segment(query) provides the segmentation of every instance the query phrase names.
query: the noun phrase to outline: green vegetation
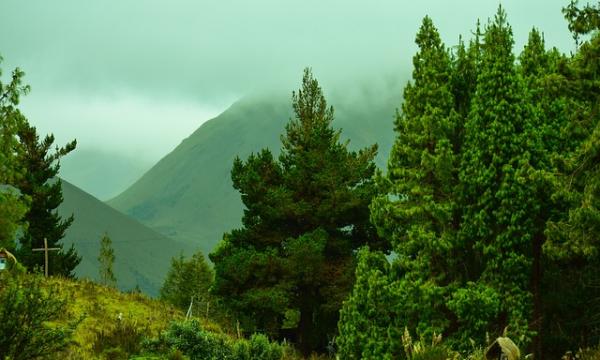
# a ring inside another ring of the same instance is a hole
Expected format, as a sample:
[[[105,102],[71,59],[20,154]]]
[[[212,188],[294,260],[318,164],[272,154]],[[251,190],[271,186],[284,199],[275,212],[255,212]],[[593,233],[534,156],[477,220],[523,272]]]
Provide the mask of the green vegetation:
[[[17,156],[21,148],[17,135],[19,127],[25,120],[17,108],[20,96],[30,89],[22,84],[22,78],[24,74],[21,70],[15,68],[9,82],[5,84],[0,80],[0,247],[14,249],[15,243],[15,235],[18,229],[25,225],[23,217],[27,210],[29,199],[12,186],[24,176],[24,166],[18,162]],[[3,71],[0,67],[0,77]]]
[[[0,276],[1,285],[0,292],[0,359],[26,360],[46,357],[48,353],[55,356],[66,351],[78,321],[69,322],[68,324],[56,326],[50,323],[60,320],[68,306],[60,292],[60,288],[54,285],[45,285],[42,279],[36,276],[26,276],[11,272],[2,272]]]
[[[172,258],[171,265],[160,291],[160,299],[178,308],[183,311],[187,311],[192,303],[191,313],[197,316],[204,316],[208,317],[211,313],[211,302],[214,311],[216,304],[209,293],[209,288],[213,282],[214,277],[214,273],[212,269],[208,264],[202,252],[198,251],[186,260],[182,254],[178,257]]]
[[[253,335],[248,339],[234,339],[227,335],[208,331],[196,319],[186,322],[174,323],[157,339],[151,342],[150,347],[156,352],[167,354],[179,354],[187,356],[192,360],[202,360],[206,359],[215,360],[279,360],[284,356],[285,347],[276,343],[271,343],[265,335],[257,334]]]
[[[334,125],[334,114],[310,69],[305,71],[300,91],[292,95],[292,116],[284,129],[278,153],[239,142],[246,128],[249,135],[275,128],[273,118],[290,113],[284,107],[260,105],[252,114],[252,102],[242,102],[202,127],[114,203],[175,239],[201,239],[226,225],[231,226],[209,258],[215,263],[212,270],[200,250],[186,260],[179,244],[153,232],[66,183],[50,179],[58,173],[57,160],[74,148],[74,143],[48,154],[53,138],[41,140],[16,107],[26,88],[21,85],[22,72],[16,69],[10,82],[0,86],[0,249],[18,250],[28,269],[14,262],[0,272],[0,358],[198,359],[265,360],[308,358],[439,360],[454,359],[543,358],[596,359],[600,357],[600,102],[600,5],[580,7],[574,1],[563,10],[578,49],[570,56],[546,49],[542,34],[534,28],[519,56],[514,55],[512,30],[502,7],[482,29],[479,24],[468,46],[461,38],[457,47],[446,47],[430,17],[425,17],[416,37],[413,77],[404,90],[403,103],[393,123],[396,135],[385,172],[376,172],[376,145],[353,151]],[[42,234],[51,233],[50,244],[56,244],[71,225],[63,245],[75,245],[55,258],[53,276],[46,279],[32,272],[31,250]],[[68,278],[79,259],[74,249],[87,249],[73,234],[96,244],[92,255],[82,250],[84,271],[98,269],[91,261],[98,253],[100,285]],[[231,180],[245,207],[240,225],[231,218],[240,204],[232,200],[223,170],[232,161]],[[113,288],[122,273],[133,289],[127,295]],[[198,186],[218,185],[209,198],[198,201]],[[141,294],[139,290],[154,291],[166,273],[158,301]],[[193,298],[195,306],[182,318]],[[245,117],[262,123],[239,122]],[[225,142],[234,150],[221,151]],[[209,160],[217,166],[202,168]]]
[[[397,139],[390,156],[387,174],[378,179],[383,191],[371,203],[371,216],[380,236],[390,241],[395,255],[392,259],[365,247],[359,254],[355,286],[341,313],[339,344],[341,357],[351,359],[399,358],[406,356],[400,334],[403,328],[423,339],[443,333],[446,345],[465,356],[475,346],[481,348],[488,344],[487,335],[498,336],[504,333],[537,358],[552,357],[578,347],[595,346],[600,342],[596,317],[600,309],[592,305],[598,297],[598,263],[596,239],[599,233],[598,198],[598,79],[600,40],[597,21],[600,8],[588,7],[583,10],[566,9],[582,17],[569,19],[597,27],[584,27],[591,36],[571,58],[546,50],[540,33],[534,29],[517,63],[512,51],[512,32],[502,7],[481,33],[478,29],[468,48],[459,43],[455,56],[445,48],[430,20],[426,17],[416,39],[420,49],[414,59],[413,81],[405,88],[403,108],[396,122]]]
[[[114,250],[112,246],[112,241],[110,237],[105,233],[102,237],[100,241],[100,250],[98,258],[99,266],[99,273],[100,283],[106,286],[115,287],[116,285],[116,280],[113,269],[115,258]]]

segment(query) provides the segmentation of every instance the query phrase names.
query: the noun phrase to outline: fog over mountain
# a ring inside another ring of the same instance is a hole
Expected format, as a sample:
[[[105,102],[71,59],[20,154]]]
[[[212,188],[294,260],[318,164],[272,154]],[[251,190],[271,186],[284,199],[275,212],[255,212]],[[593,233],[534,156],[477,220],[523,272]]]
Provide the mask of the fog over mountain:
[[[296,1],[264,0],[145,1],[3,0],[0,4],[0,53],[4,59],[4,79],[12,67],[19,66],[27,73],[26,80],[32,87],[32,92],[22,100],[24,112],[41,133],[53,132],[60,144],[77,137],[80,151],[94,155],[65,158],[62,176],[95,195],[105,199],[124,189],[125,183],[103,187],[83,179],[94,173],[102,174],[101,154],[108,154],[118,162],[136,161],[138,166],[126,167],[111,176],[126,178],[137,177],[189,135],[205,121],[216,116],[242,96],[276,88],[287,94],[299,84],[302,68],[310,65],[326,91],[337,88],[352,89],[357,82],[371,81],[384,82],[390,77],[407,78],[415,50],[414,37],[423,16],[430,15],[448,46],[456,44],[461,33],[468,38],[475,26],[474,19],[481,18],[483,23],[495,13],[499,1],[460,0],[456,1],[434,0],[407,2],[392,0],[365,1],[317,0]],[[522,47],[532,24],[544,31],[547,44],[568,52],[575,47],[560,12],[566,1],[533,1],[509,0],[500,2],[506,9],[515,34],[517,50]]]

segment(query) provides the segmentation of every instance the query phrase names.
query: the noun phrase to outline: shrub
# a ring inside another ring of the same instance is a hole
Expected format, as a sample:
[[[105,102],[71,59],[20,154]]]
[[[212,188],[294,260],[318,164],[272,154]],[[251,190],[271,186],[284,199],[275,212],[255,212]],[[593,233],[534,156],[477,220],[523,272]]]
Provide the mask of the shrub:
[[[66,300],[59,295],[60,292],[56,284],[43,283],[47,281],[38,276],[26,275],[17,276],[3,273],[0,277],[0,359],[8,358],[15,360],[34,359],[45,356],[56,358],[58,354],[64,351],[70,343],[73,333],[79,322],[74,321],[63,326],[56,324],[66,312]]]
[[[224,334],[210,332],[203,328],[198,320],[194,319],[189,321],[172,323],[169,329],[161,334],[158,338],[147,342],[147,350],[155,354],[167,355],[171,358],[181,358],[185,356],[192,360],[280,360],[283,356],[285,347],[277,343],[270,342],[266,336],[261,334],[255,334],[249,339],[234,340]]]
[[[96,337],[92,346],[95,353],[107,359],[116,360],[123,359],[127,359],[132,355],[140,353],[142,349],[142,343],[144,336],[148,331],[148,329],[139,329],[135,322],[127,320],[117,320],[115,327],[107,331],[103,330],[96,334]]]
[[[283,346],[277,343],[271,343],[265,334],[253,334],[249,340],[239,340],[233,344],[233,360],[278,360],[282,358],[283,354]]]
[[[203,329],[199,321],[195,319],[188,321],[172,323],[169,329],[161,334],[158,339],[150,342],[149,345],[150,350],[156,352],[164,354],[170,353],[174,350],[179,350],[182,354],[187,356],[192,360],[196,359],[203,360],[214,360],[227,359],[231,358],[231,347],[227,342],[225,336],[209,332]]]

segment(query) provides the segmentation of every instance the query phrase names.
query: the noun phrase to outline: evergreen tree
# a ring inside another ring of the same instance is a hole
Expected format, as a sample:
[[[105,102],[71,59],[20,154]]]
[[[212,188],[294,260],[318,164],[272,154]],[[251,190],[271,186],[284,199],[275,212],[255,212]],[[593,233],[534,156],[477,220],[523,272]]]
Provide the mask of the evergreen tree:
[[[23,176],[24,170],[17,160],[17,155],[20,151],[20,146],[17,135],[18,129],[25,120],[17,108],[20,96],[28,92],[29,87],[22,85],[23,72],[17,68],[13,71],[10,82],[3,84],[0,78],[0,246],[15,250],[15,237],[17,230],[25,225],[22,220],[28,205],[27,197],[20,193],[13,185]],[[3,75],[0,67],[0,77]],[[2,59],[0,56],[0,64]]]
[[[185,259],[182,254],[177,258],[172,259],[170,268],[163,284],[160,290],[160,298],[165,301],[185,311],[187,310],[193,297],[193,314],[197,315],[203,315],[210,311],[211,301],[209,289],[213,281],[214,275],[212,270],[207,263],[202,252],[198,251],[189,259]],[[212,308],[216,305],[212,303]]]
[[[402,331],[407,326],[422,336],[431,336],[435,332],[440,333],[448,328],[446,301],[456,276],[455,240],[458,222],[455,208],[457,177],[457,158],[454,152],[461,145],[457,145],[460,121],[452,91],[452,64],[450,56],[430,18],[425,17],[416,38],[419,50],[413,59],[413,83],[409,83],[404,90],[404,102],[395,122],[395,129],[398,134],[389,158],[387,175],[379,180],[386,192],[376,197],[371,206],[371,218],[380,236],[390,240],[397,257],[388,271],[383,264],[369,271],[367,264],[359,263],[356,286],[343,310],[340,325],[340,351],[344,358],[396,358],[404,352],[401,342]],[[374,306],[384,308],[388,315],[375,317],[389,322],[371,327],[358,326],[362,318],[371,319]],[[369,255],[366,249],[362,261],[384,264],[385,259],[373,260],[376,255]],[[375,350],[380,340],[371,338],[371,332],[387,339],[388,345]],[[370,296],[375,296],[381,303],[377,305],[362,305]],[[356,314],[361,309],[367,313]]]
[[[459,38],[459,42],[454,56],[451,77],[451,83],[452,91],[455,102],[455,110],[460,115],[459,122],[456,127],[457,131],[457,137],[454,142],[457,145],[461,145],[463,140],[463,135],[464,122],[470,110],[471,101],[476,88],[482,50],[481,37],[482,37],[479,20],[478,20],[474,38],[468,42],[470,46],[466,47],[462,38]],[[459,153],[461,148],[456,148],[454,153]]]
[[[403,324],[407,324],[403,314],[397,312],[395,304],[401,301],[402,290],[397,285],[397,281],[388,261],[382,253],[364,248],[358,253],[358,262],[356,270],[356,280],[349,298],[345,302],[340,312],[339,335],[336,341],[340,358],[352,360],[369,360],[382,359],[389,360],[399,358],[403,353],[402,339]],[[406,308],[412,304],[404,304]]]
[[[111,238],[105,233],[101,239],[100,244],[100,252],[98,257],[99,265],[99,275],[101,283],[106,286],[115,287],[117,283],[116,278],[113,271],[113,267],[115,259],[115,256]]]
[[[569,123],[563,139],[570,147],[559,156],[558,177],[558,188],[553,198],[562,211],[559,217],[552,218],[547,227],[548,240],[544,245],[544,252],[552,261],[553,266],[545,279],[549,292],[545,293],[545,349],[556,352],[579,347],[593,346],[600,342],[600,326],[596,320],[600,309],[596,300],[600,297],[600,272],[599,244],[597,240],[600,236],[600,166],[599,150],[600,146],[600,60],[600,22],[600,3],[595,7],[589,6],[578,8],[576,2],[572,2],[564,11],[575,38],[592,33],[588,40],[579,44],[578,51],[566,64],[562,63],[558,71],[563,80],[560,87],[570,102],[568,106]]]
[[[504,11],[500,8],[494,20],[486,28],[480,73],[468,120],[465,126],[465,141],[460,173],[464,213],[461,228],[461,238],[473,246],[476,261],[469,270],[472,280],[479,284],[473,289],[480,289],[502,300],[496,315],[488,317],[486,329],[492,334],[501,334],[504,328],[508,327],[509,333],[522,345],[528,343],[533,334],[529,328],[532,312],[532,285],[538,288],[539,278],[534,272],[534,262],[539,262],[545,219],[543,204],[548,195],[545,190],[548,186],[545,177],[539,171],[543,147],[535,113],[527,101],[527,93],[523,82],[516,70],[512,46],[512,30],[507,23]],[[457,310],[459,321],[465,325],[464,334],[470,337],[482,339],[481,334],[470,333],[469,329],[476,329],[471,313],[460,314]]]
[[[293,94],[293,106],[295,117],[287,124],[285,133],[282,137],[282,152],[277,162],[267,149],[252,155],[245,161],[236,158],[232,171],[233,186],[242,194],[242,200],[246,208],[243,218],[243,227],[226,234],[221,244],[210,256],[215,265],[215,280],[214,291],[238,317],[247,331],[263,330],[276,335],[286,319],[288,324],[297,314],[299,319],[293,327],[301,349],[305,354],[324,347],[327,337],[335,332],[339,309],[353,282],[354,250],[364,244],[378,240],[368,221],[368,205],[375,190],[371,178],[375,169],[373,161],[376,151],[375,146],[355,152],[348,151],[347,144],[339,141],[340,132],[332,128],[333,109],[328,107],[320,87],[310,71],[305,70],[301,91]]]
[[[49,264],[49,274],[73,277],[75,268],[81,261],[72,244],[68,250],[63,249],[63,245],[60,241],[64,236],[67,229],[73,221],[73,216],[63,220],[56,210],[63,200],[61,180],[56,177],[60,168],[59,159],[75,149],[76,142],[74,141],[61,148],[57,148],[53,154],[48,154],[54,142],[54,136],[48,135],[41,142],[34,126],[24,123],[19,130],[19,136],[23,151],[19,155],[19,160],[26,170],[26,174],[18,183],[19,190],[31,198],[30,208],[24,217],[29,226],[20,240],[20,246],[16,253],[21,263],[30,269],[40,266],[44,263],[44,256],[42,252],[32,252],[31,249],[43,247],[45,237],[49,247],[57,247],[62,249],[53,254],[52,259]]]

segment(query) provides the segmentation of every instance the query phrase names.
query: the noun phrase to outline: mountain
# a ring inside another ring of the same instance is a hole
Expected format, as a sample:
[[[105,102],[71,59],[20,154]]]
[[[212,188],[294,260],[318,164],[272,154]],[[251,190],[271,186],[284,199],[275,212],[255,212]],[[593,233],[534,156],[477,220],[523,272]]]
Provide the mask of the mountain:
[[[240,226],[243,209],[239,193],[233,189],[229,174],[236,155],[243,158],[266,147],[278,156],[281,145],[280,136],[292,114],[291,98],[278,96],[262,96],[240,100],[214,119],[207,121],[170,153],[162,159],[127,190],[107,203],[113,207],[131,216],[160,233],[182,242],[196,246],[208,254],[221,239],[224,232]],[[358,149],[375,143],[379,144],[378,166],[383,168],[393,141],[393,119],[396,107],[399,102],[401,89],[395,85],[392,90],[377,91],[366,89],[358,89],[353,96],[337,98],[333,103],[335,111],[334,127],[342,128],[342,139],[350,139],[350,149]]]
[[[59,214],[64,217],[74,215],[75,220],[66,233],[63,242],[67,248],[73,243],[78,253],[82,256],[82,261],[76,269],[77,277],[98,279],[98,263],[97,258],[99,254],[101,236],[106,232],[112,240],[115,253],[115,262],[114,267],[119,289],[128,290],[138,287],[149,295],[156,296],[169,267],[171,258],[178,255],[182,252],[188,252],[192,250],[188,245],[182,244],[162,235],[127,216],[109,206],[65,180],[61,180],[64,200],[58,209]]]

